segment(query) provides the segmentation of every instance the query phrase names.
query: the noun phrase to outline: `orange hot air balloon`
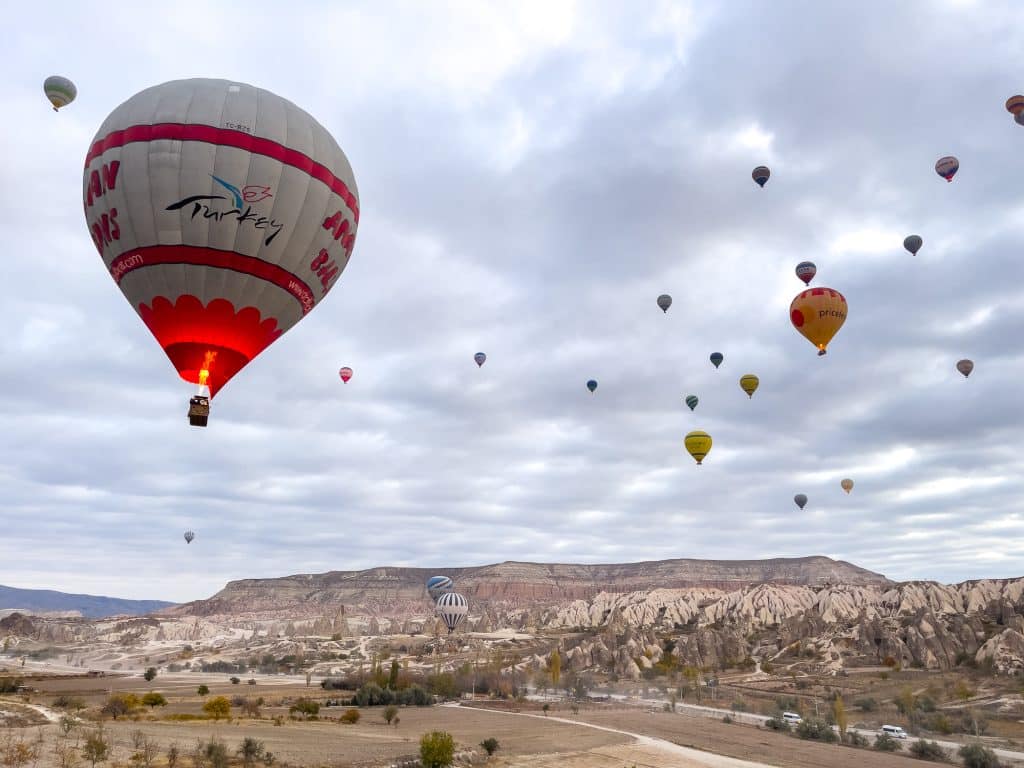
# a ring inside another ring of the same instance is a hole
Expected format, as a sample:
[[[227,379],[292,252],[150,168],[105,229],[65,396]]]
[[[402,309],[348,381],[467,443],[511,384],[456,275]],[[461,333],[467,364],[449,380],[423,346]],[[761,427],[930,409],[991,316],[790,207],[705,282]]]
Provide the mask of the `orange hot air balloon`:
[[[842,294],[832,288],[820,287],[802,291],[793,299],[790,309],[790,316],[793,326],[814,345],[818,348],[818,355],[824,355],[828,344],[845,322],[848,310],[846,301]]]

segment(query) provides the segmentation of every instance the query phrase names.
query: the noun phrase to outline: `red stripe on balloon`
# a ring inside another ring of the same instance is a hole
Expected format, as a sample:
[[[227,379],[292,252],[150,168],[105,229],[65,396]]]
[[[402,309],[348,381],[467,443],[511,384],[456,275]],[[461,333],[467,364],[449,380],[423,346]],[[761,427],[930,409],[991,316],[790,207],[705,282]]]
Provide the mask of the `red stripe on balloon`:
[[[358,224],[360,207],[355,196],[341,179],[337,177],[325,166],[316,162],[303,153],[269,139],[253,136],[245,132],[198,124],[162,123],[150,125],[137,125],[121,130],[114,131],[93,143],[86,157],[85,163],[86,167],[95,159],[110,149],[121,147],[125,144],[160,140],[195,141],[221,146],[233,147],[268,157],[300,170],[322,182],[343,199]]]
[[[257,258],[230,251],[198,246],[174,245],[159,245],[129,250],[115,258],[108,270],[118,285],[125,275],[135,270],[151,266],[173,264],[185,264],[226,269],[260,278],[273,284],[293,295],[299,301],[304,316],[313,308],[315,301],[312,291],[301,278],[277,265]]]

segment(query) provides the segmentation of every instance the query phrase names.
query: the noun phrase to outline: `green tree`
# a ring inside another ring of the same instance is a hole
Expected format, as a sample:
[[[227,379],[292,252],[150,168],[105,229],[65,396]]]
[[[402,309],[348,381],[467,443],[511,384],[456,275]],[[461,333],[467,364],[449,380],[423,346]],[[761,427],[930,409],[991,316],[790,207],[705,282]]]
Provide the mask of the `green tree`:
[[[398,707],[394,705],[389,705],[384,709],[383,713],[383,717],[388,725],[390,725],[392,721],[398,713]]]
[[[358,722],[361,716],[361,714],[358,709],[353,708],[347,710],[340,718],[340,722],[347,724],[354,724]]]
[[[150,667],[145,670],[144,674],[144,678],[147,682],[151,682],[157,675],[157,669],[154,667]]]
[[[550,709],[550,704],[548,703],[544,703],[542,709],[545,715],[546,716],[547,716]]]
[[[553,687],[557,689],[561,674],[561,658],[557,648],[552,651],[550,658],[549,665],[552,683]]]
[[[237,750],[237,754],[242,757],[243,763],[246,768],[250,768],[256,760],[262,757],[265,752],[264,744],[252,737],[246,737]]]
[[[397,659],[393,659],[391,663],[389,678],[387,687],[392,690],[397,690],[398,679],[399,675],[400,667]]]
[[[494,737],[489,737],[480,743],[480,745],[487,753],[488,757],[492,756],[499,747],[499,743]]]
[[[433,731],[422,736],[420,742],[420,758],[423,768],[445,768],[452,764],[454,756],[454,740],[450,733],[440,731]]]
[[[109,745],[106,740],[102,725],[101,725],[88,734],[82,747],[83,755],[93,768],[97,763],[106,761],[109,753]]]
[[[151,708],[158,706],[167,706],[167,699],[159,692],[148,692],[142,698],[142,703]]]
[[[223,717],[226,718],[230,717],[231,703],[225,696],[217,696],[204,703],[203,710],[206,714],[214,718],[216,721]]]
[[[306,719],[312,718],[317,716],[320,709],[320,705],[317,701],[303,697],[297,700],[289,707],[289,714],[299,713]]]
[[[197,694],[201,696],[205,696],[209,694],[210,690],[208,686],[203,684],[199,686],[198,685]]]

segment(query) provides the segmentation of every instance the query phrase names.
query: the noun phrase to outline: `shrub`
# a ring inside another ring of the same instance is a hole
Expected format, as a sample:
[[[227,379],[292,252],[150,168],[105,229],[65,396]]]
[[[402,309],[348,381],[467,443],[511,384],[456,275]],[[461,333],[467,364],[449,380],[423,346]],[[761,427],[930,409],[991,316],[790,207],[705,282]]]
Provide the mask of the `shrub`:
[[[772,730],[779,731],[790,731],[789,724],[781,718],[770,718],[765,721],[765,726]]]
[[[240,678],[236,677],[237,676],[233,676],[230,678],[230,682],[235,685],[236,685],[240,683]]]
[[[79,710],[86,707],[84,700],[78,697],[71,697],[64,695],[60,695],[54,699],[52,705],[54,708]]]
[[[919,739],[910,745],[909,751],[915,757],[921,759],[939,761],[945,761],[948,757],[946,752],[937,742],[933,741],[928,742],[923,739]]]
[[[148,692],[142,698],[142,704],[150,707],[151,708],[158,706],[167,706],[167,699],[161,693],[155,692]]]
[[[445,768],[452,764],[454,753],[454,740],[450,733],[439,731],[434,731],[422,736],[420,742],[420,758],[423,768]]]
[[[395,716],[398,714],[398,707],[393,705],[389,705],[383,711],[382,715],[386,723],[390,725]]]
[[[858,699],[853,703],[865,712],[873,712],[877,710],[879,705],[876,699],[869,697]]]
[[[978,744],[974,744],[961,747],[958,753],[963,760],[965,768],[1000,768],[1000,764],[994,752]]]
[[[157,671],[155,667],[150,667],[145,670],[143,677],[148,682],[153,680],[157,675]]]
[[[900,751],[900,745],[893,737],[886,733],[883,733],[876,736],[873,748],[880,751],[891,752]]]
[[[251,737],[246,737],[237,750],[237,754],[242,757],[244,767],[249,768],[253,764],[255,760],[264,756],[265,752],[265,748],[263,743]]]
[[[722,721],[723,723],[730,724],[734,721],[733,720],[731,716],[727,714],[727,715],[723,716]]]
[[[828,743],[833,743],[838,740],[837,734],[832,729],[824,720],[816,719],[805,719],[798,724],[796,730],[796,734],[802,739],[822,741]]]
[[[318,715],[320,708],[319,702],[304,697],[295,701],[289,708],[289,714],[300,713],[305,719],[313,718]]]
[[[494,737],[489,737],[480,743],[480,745],[486,752],[488,756],[492,756],[499,747],[499,743]]]
[[[197,688],[197,694],[201,696],[205,696],[209,694],[210,690],[204,683]]]
[[[217,720],[222,717],[226,718],[230,716],[231,704],[229,700],[223,696],[217,696],[204,703],[203,708],[203,712]]]
[[[358,709],[348,709],[340,718],[340,722],[347,724],[354,724],[358,722],[361,716],[361,714]]]
[[[856,731],[848,730],[846,736],[846,742],[849,746],[856,747],[868,747],[868,739],[863,735]]]
[[[226,745],[220,740],[212,739],[204,745],[201,741],[197,750],[201,756],[205,758],[207,765],[211,768],[228,768],[229,762],[229,757]]]

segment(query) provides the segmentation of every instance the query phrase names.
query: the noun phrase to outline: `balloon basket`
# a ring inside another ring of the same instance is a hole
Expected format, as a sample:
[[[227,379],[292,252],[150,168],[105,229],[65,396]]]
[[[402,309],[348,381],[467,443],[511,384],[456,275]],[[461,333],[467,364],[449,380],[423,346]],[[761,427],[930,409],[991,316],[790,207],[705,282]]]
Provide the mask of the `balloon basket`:
[[[197,395],[190,398],[188,415],[190,426],[207,427],[209,413],[210,409],[208,397]]]

